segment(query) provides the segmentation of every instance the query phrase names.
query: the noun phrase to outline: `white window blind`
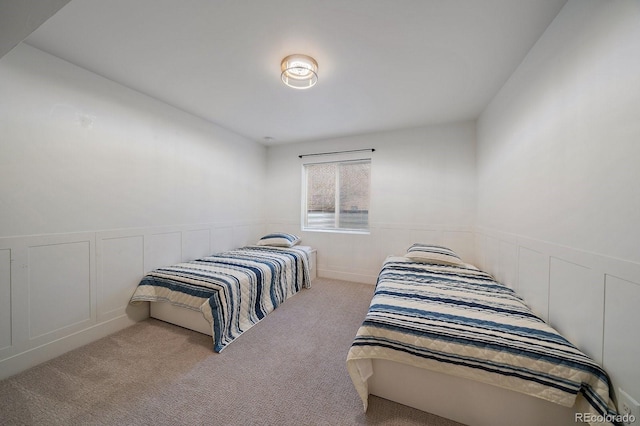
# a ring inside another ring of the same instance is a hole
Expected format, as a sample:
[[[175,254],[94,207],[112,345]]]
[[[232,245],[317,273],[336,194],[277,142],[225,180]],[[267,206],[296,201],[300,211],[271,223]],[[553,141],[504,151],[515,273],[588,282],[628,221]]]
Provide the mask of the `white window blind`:
[[[358,159],[360,160],[341,161],[305,164],[303,176],[303,225],[306,230],[369,231],[369,210],[371,163],[371,159]]]

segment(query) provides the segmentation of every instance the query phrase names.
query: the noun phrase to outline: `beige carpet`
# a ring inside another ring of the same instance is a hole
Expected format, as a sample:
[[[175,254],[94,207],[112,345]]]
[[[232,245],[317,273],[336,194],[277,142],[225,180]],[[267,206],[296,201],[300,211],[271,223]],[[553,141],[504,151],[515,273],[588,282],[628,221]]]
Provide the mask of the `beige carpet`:
[[[373,292],[372,286],[318,278],[311,287],[296,295],[231,344],[220,354],[213,353],[210,337],[159,321],[150,319],[15,376],[0,382],[0,424],[5,425],[428,425],[441,426],[459,424],[442,418],[372,396],[366,413],[346,371],[345,362],[348,349],[364,316]]]

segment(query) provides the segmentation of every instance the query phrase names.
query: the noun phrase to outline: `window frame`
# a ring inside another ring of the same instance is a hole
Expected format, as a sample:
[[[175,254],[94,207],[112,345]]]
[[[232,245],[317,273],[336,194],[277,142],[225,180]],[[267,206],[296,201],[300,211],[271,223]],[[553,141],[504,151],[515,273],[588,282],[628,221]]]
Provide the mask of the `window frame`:
[[[350,155],[342,155],[337,158],[332,158],[309,160],[303,161],[301,165],[301,173],[302,177],[301,182],[301,230],[307,232],[341,233],[344,234],[370,234],[371,224],[370,218],[371,204],[371,186],[373,163],[371,156],[363,156],[360,154],[356,156]],[[333,164],[356,163],[358,162],[368,162],[370,168],[368,202],[369,206],[367,212],[367,225],[366,229],[360,228],[342,228],[338,227],[340,204],[340,189],[339,185],[340,173],[336,173],[335,184],[335,201],[336,211],[334,224],[337,226],[331,228],[307,227],[308,219],[308,206],[307,191],[308,185],[307,166],[322,164]]]

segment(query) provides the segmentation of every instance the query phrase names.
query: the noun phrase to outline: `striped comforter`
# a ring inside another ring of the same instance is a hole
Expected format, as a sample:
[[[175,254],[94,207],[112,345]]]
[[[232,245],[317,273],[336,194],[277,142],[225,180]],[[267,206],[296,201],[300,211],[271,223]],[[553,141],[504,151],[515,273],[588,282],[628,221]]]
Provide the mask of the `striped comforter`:
[[[384,263],[368,313],[354,340],[347,357],[347,369],[366,409],[368,397],[367,379],[371,371],[370,359],[385,359],[483,382],[521,392],[569,407],[577,403],[577,411],[601,416],[616,415],[610,396],[610,381],[603,369],[534,314],[511,289],[494,281],[490,275],[472,268],[412,262],[404,257],[390,257]]]
[[[157,269],[147,274],[141,281],[131,299],[131,303],[146,301],[167,301],[174,305],[201,311],[207,321],[212,325],[214,349],[218,353],[240,335],[261,320],[288,298],[304,287],[310,287],[308,255],[303,249],[257,246],[249,246],[242,248],[217,254],[191,261]]]

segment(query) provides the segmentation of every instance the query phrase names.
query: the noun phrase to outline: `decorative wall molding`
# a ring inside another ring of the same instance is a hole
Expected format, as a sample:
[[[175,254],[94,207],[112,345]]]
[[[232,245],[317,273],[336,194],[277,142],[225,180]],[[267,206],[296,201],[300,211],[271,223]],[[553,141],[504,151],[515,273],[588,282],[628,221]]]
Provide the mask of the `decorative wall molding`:
[[[196,224],[149,228],[109,230],[92,232],[12,237],[0,238],[0,380],[18,372],[126,327],[149,316],[148,304],[133,306],[128,303],[138,283],[145,273],[157,267],[201,257],[216,252],[254,243],[263,233],[265,226],[261,221],[249,222]]]
[[[268,232],[289,232],[301,236],[303,245],[310,245],[317,249],[318,275],[322,277],[371,284],[375,284],[382,264],[388,255],[403,256],[410,245],[417,242],[424,242],[443,245],[453,248],[466,262],[474,263],[475,259],[475,238],[474,229],[468,226],[430,225],[407,223],[380,223],[374,222],[370,224],[369,234],[356,234],[329,232],[301,231],[300,222],[269,220],[267,227]]]
[[[640,395],[640,372],[636,363],[640,356],[640,340],[635,330],[640,321],[640,264],[568,247],[479,227],[476,234],[477,265],[482,269],[494,275],[497,280],[515,289],[534,311],[595,360],[603,365],[610,375],[616,388],[622,388],[632,395]]]
[[[323,277],[374,284],[383,260],[389,255],[403,255],[410,244],[419,241],[445,245],[459,252],[465,261],[476,264],[522,295],[535,312],[550,323],[607,369],[617,387],[622,387],[633,395],[640,394],[640,384],[636,360],[640,358],[640,341],[632,335],[640,319],[640,264],[482,228],[439,226],[430,227],[407,224],[373,224],[369,235],[300,232],[299,223],[270,221],[267,225],[257,221],[242,223],[216,223],[50,235],[0,238],[0,379],[6,377],[121,329],[148,317],[148,306],[129,306],[128,301],[141,277],[155,267],[253,243],[266,232],[279,231],[301,234],[304,244],[317,248],[318,275]]]

